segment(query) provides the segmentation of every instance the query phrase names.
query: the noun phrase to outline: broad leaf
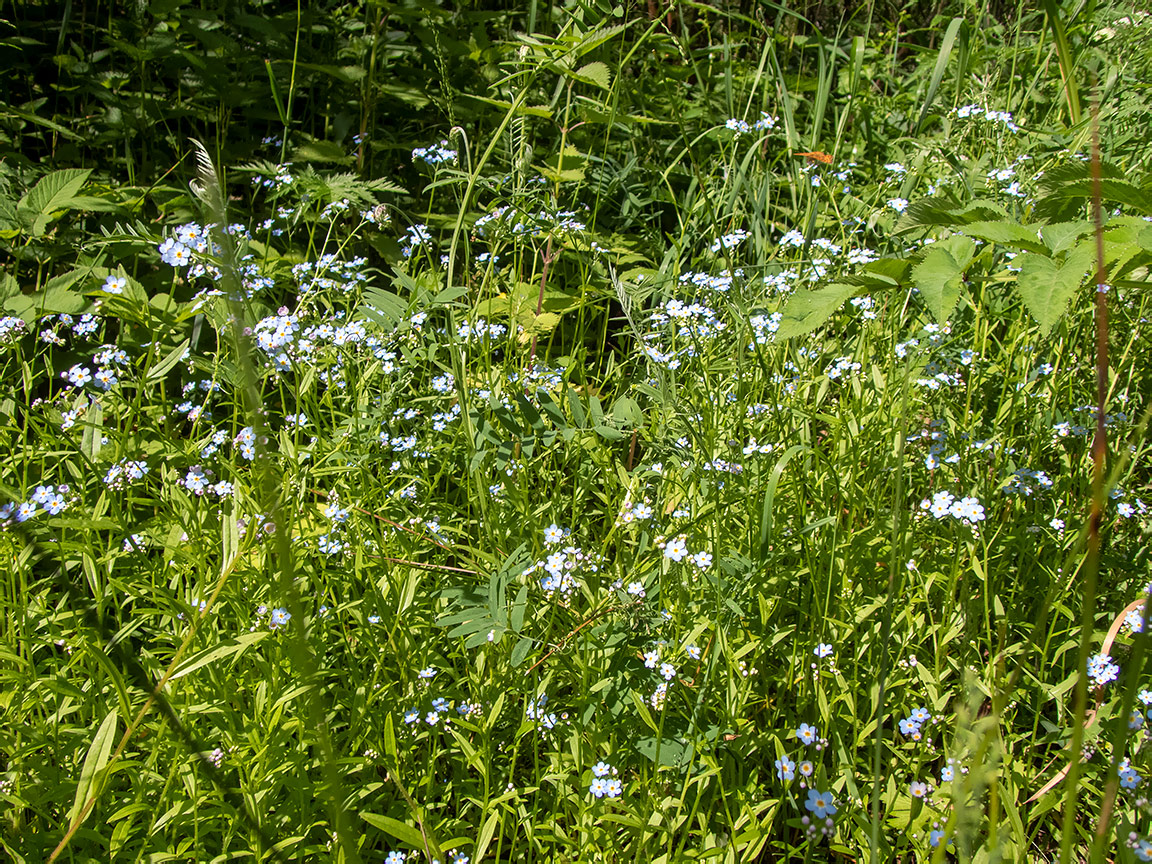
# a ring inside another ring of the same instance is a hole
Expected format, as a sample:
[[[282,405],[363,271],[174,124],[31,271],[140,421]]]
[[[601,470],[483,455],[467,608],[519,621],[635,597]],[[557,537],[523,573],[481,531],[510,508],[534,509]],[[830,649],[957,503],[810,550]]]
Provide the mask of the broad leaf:
[[[1029,253],[1016,258],[1014,263],[1021,268],[1018,277],[1019,290],[1027,308],[1040,325],[1042,332],[1047,335],[1060,317],[1092,266],[1094,254],[1092,243],[1086,242],[1075,247],[1061,264],[1044,256]]]
[[[1041,229],[1041,236],[1050,254],[1055,255],[1070,249],[1079,237],[1093,230],[1093,223],[1086,221],[1078,221],[1074,222],[1065,222],[1046,225]],[[1041,252],[1045,250],[1034,250]]]
[[[18,209],[21,221],[33,236],[42,236],[55,213],[77,206],[76,197],[91,173],[91,169],[65,169],[50,173],[42,178],[19,202]]]
[[[965,235],[986,241],[1020,248],[1026,251],[1043,254],[1047,247],[1039,240],[1035,227],[1028,227],[1012,221],[981,221],[964,225],[961,229]],[[1049,226],[1044,226],[1046,231]]]
[[[610,88],[610,70],[605,63],[597,61],[588,64],[569,74],[576,79],[584,83],[588,83],[606,90]]]
[[[841,283],[833,283],[820,289],[813,291],[800,290],[791,296],[782,311],[782,319],[776,334],[777,339],[785,339],[806,334],[828,320],[846,300],[863,291],[860,287]]]
[[[921,262],[912,271],[914,281],[935,319],[942,324],[950,316],[959,298],[965,268],[970,264],[975,250],[975,242],[969,238],[955,235],[931,246]]]

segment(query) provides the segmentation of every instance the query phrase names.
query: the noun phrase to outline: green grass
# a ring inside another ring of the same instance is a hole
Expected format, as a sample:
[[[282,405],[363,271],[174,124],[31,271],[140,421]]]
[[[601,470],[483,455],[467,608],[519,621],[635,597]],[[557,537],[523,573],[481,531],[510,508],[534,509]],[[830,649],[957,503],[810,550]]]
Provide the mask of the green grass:
[[[1123,613],[1149,585],[1147,269],[1152,265],[1144,40],[1152,21],[1116,10],[947,8],[923,31],[883,15],[832,20],[827,10],[670,6],[661,14],[589,4],[528,10],[257,4],[263,17],[159,5],[125,18],[82,4],[60,20],[33,3],[8,14],[10,64],[0,116],[0,524],[0,803],[0,843],[14,861],[688,861],[1146,861],[1150,846],[1143,637]],[[1098,254],[1109,282],[1101,550],[1091,552]],[[57,40],[53,102],[41,83]]]

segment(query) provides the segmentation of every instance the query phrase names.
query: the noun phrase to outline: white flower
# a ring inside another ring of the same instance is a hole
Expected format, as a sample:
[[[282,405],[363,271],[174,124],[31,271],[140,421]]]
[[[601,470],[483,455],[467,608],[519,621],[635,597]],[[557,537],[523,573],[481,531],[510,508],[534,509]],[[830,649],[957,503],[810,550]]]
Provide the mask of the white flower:
[[[664,552],[664,556],[678,562],[682,560],[688,553],[684,537],[680,536],[668,542],[665,547]]]

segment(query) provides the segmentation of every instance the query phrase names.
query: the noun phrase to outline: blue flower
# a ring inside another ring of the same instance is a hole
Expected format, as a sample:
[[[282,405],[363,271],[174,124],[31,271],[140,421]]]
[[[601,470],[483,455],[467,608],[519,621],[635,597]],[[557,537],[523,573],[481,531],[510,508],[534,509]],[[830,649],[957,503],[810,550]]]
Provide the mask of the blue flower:
[[[827,817],[834,816],[837,812],[831,792],[819,792],[815,789],[809,789],[808,796],[805,806],[817,819],[823,819]]]
[[[284,608],[277,608],[272,611],[269,620],[269,625],[272,630],[286,625],[291,618],[291,614]]]
[[[901,733],[906,736],[910,736],[920,731],[920,724],[910,717],[899,721],[899,728]]]
[[[804,744],[809,745],[815,742],[818,737],[818,731],[815,727],[805,723],[802,723],[799,728],[795,730],[796,737]]]
[[[775,765],[778,777],[782,780],[789,781],[793,780],[795,776],[795,763],[785,755],[775,761]]]

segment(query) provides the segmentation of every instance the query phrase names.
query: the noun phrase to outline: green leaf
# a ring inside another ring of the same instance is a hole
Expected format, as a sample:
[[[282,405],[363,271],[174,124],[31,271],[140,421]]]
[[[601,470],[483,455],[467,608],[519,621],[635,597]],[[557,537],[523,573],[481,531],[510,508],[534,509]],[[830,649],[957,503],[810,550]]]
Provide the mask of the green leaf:
[[[955,235],[931,246],[922,261],[912,271],[913,280],[937,322],[943,323],[951,314],[959,298],[964,270],[970,263],[975,250],[975,242],[969,238]]]
[[[926,95],[917,121],[912,130],[912,134],[916,134],[922,126],[928,114],[945,72],[951,55],[956,38],[964,21],[963,17],[956,17],[949,23],[942,41]]]
[[[678,768],[686,768],[693,758],[694,749],[691,745],[675,739],[665,738],[647,737],[636,742],[635,746],[636,750],[657,765]]]
[[[205,649],[186,660],[177,669],[169,679],[170,682],[183,677],[213,662],[239,653],[268,636],[271,631],[264,630],[241,634],[237,639]]]
[[[493,811],[485,822],[478,837],[474,855],[471,859],[479,864],[487,850],[494,836],[501,815],[499,809]]]
[[[546,106],[538,106],[520,105],[514,106],[511,102],[489,98],[467,93],[461,93],[460,96],[478,101],[510,112],[515,107],[514,116],[532,116],[544,118],[551,118],[553,112]]]
[[[593,427],[598,435],[606,440],[615,442],[623,439],[624,435],[621,431],[603,424],[598,424]]]
[[[319,139],[313,139],[296,148],[291,155],[294,162],[324,162],[342,164],[350,164],[354,161],[354,157],[348,153],[347,149],[333,142]]]
[[[585,174],[585,164],[587,160],[587,156],[576,148],[570,145],[566,145],[553,163],[541,166],[537,169],[545,178],[554,183],[583,181]]]
[[[1014,263],[1021,267],[1017,281],[1022,298],[1029,311],[1039,324],[1043,333],[1047,335],[1060,317],[1092,266],[1094,252],[1092,242],[1086,242],[1074,247],[1062,264],[1041,255],[1028,254],[1017,257]]]
[[[965,235],[986,241],[1020,248],[1030,252],[1044,254],[1047,247],[1039,239],[1035,227],[1028,227],[1012,221],[978,221],[962,226],[961,231]],[[1049,226],[1044,226],[1046,231]]]
[[[108,763],[117,727],[117,712],[114,708],[106,716],[99,727],[88,750],[77,786],[73,805],[68,816],[69,824],[76,822],[89,799],[99,796],[101,779],[100,775]],[[85,817],[91,814],[91,809]]]
[[[1086,221],[1078,221],[1074,222],[1056,223],[1043,226],[1040,233],[1050,255],[1055,255],[1070,249],[1079,237],[1093,230],[1094,226],[1092,222]],[[1042,249],[1033,251],[1043,252],[1046,250]]]
[[[363,293],[363,301],[358,310],[358,314],[384,326],[394,329],[404,320],[407,314],[408,306],[407,302],[394,293],[377,288],[368,288]]]
[[[391,762],[395,763],[398,753],[392,712],[386,712],[385,717],[383,735],[383,743],[385,755]]]
[[[900,231],[929,226],[955,227],[982,221],[998,221],[1010,218],[1007,212],[998,202],[985,199],[976,199],[966,204],[959,204],[946,198],[936,197],[916,201],[910,204],[899,224]]]
[[[382,815],[363,812],[359,815],[365,821],[404,843],[417,849],[423,849],[425,845],[424,838],[419,829],[390,817]]]
[[[782,319],[776,334],[778,340],[787,339],[806,334],[828,320],[846,300],[862,292],[862,287],[840,283],[833,283],[820,289],[813,291],[799,290],[790,297],[782,311]]]
[[[610,89],[610,82],[611,78],[609,68],[605,63],[597,61],[587,64],[574,72],[570,73],[572,77],[581,82],[591,84],[606,90]]]
[[[161,379],[187,355],[191,339],[185,339],[168,353],[160,362],[150,368],[146,376],[146,382],[157,381]]]
[[[22,223],[37,237],[42,236],[55,213],[75,207],[75,197],[86,181],[91,173],[91,169],[63,169],[44,176],[19,202],[18,213]]]

